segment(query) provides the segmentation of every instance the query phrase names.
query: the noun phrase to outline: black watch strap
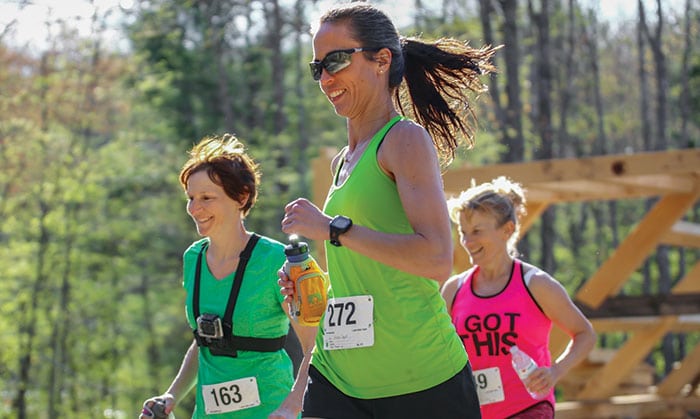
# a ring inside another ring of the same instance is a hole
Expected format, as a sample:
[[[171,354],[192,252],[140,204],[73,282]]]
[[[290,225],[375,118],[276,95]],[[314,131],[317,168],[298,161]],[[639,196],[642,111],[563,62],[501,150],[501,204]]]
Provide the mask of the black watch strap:
[[[339,236],[347,232],[352,226],[352,220],[349,218],[344,216],[338,215],[332,219],[329,225],[330,231],[330,243],[337,247],[343,246],[342,245],[339,240]]]

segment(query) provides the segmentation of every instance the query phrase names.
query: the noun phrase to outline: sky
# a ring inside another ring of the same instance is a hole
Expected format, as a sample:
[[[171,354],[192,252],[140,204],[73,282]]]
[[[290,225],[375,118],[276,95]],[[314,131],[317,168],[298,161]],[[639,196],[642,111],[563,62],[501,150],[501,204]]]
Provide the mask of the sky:
[[[9,33],[5,35],[5,40],[11,40],[13,45],[25,45],[31,50],[40,50],[46,47],[49,34],[45,24],[49,16],[51,21],[60,19],[66,20],[83,35],[90,34],[90,20],[93,10],[89,0],[0,0],[0,35],[4,33],[10,23],[14,22]],[[636,19],[636,0],[578,0],[585,5],[591,5],[599,10],[599,15],[604,21],[617,22]],[[117,38],[119,19],[122,10],[129,9],[137,0],[93,0],[100,16],[109,12],[107,37],[113,36],[116,42],[123,42]],[[410,22],[410,13],[414,0],[384,0],[384,7],[399,27]],[[672,7],[677,11],[681,11],[685,0],[664,0],[664,8]],[[655,0],[643,0],[651,12],[655,10]],[[116,45],[127,49],[126,45]],[[425,4],[433,3],[428,0]]]
[[[25,45],[30,49],[43,49],[47,44],[50,33],[46,26],[46,21],[57,21],[62,20],[72,27],[78,30],[80,34],[86,36],[90,34],[90,19],[95,10],[88,0],[0,0],[0,35],[4,32],[8,25],[12,25],[9,33],[5,35],[5,39],[11,40],[13,45]],[[108,13],[107,21],[108,27],[106,36],[115,38],[118,31],[120,17],[122,16],[122,10],[130,8],[136,0],[93,0],[99,16],[103,16]],[[54,27],[50,30],[55,33],[58,28]]]

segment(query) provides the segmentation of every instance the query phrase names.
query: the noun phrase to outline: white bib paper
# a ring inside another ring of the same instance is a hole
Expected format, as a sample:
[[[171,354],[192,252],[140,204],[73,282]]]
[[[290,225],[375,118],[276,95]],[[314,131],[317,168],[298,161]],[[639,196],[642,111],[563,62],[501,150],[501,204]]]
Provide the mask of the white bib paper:
[[[504,393],[499,367],[490,368],[473,371],[473,375],[475,380],[479,402],[482,405],[498,402],[505,400]]]
[[[206,414],[216,414],[236,411],[257,406],[261,404],[258,390],[257,382],[255,377],[250,377],[211,385],[202,385],[202,394],[205,406],[205,410]]]
[[[371,295],[357,296],[329,299],[323,324],[324,336],[324,349],[328,350],[343,349],[350,349],[373,346],[374,342],[373,315],[373,299]]]

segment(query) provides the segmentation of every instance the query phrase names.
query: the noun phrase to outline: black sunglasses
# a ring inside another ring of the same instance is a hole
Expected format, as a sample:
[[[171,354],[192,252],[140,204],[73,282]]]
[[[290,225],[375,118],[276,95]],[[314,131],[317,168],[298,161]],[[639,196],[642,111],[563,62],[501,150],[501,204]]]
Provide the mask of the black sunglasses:
[[[359,48],[354,48],[331,51],[320,61],[316,60],[309,63],[312,76],[315,81],[319,81],[321,78],[324,67],[328,73],[332,75],[335,74],[350,65],[352,54],[364,51],[378,51],[382,48],[367,48],[361,47]]]

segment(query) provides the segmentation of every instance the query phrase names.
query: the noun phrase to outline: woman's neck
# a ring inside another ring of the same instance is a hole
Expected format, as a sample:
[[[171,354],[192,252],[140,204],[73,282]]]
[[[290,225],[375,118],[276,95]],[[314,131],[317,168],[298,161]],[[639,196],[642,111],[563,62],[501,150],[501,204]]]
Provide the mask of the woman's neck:
[[[353,118],[347,120],[348,136],[348,144],[351,152],[355,147],[371,140],[375,133],[376,133],[393,118],[399,114],[392,105],[391,107],[384,107],[381,111],[365,112],[363,117]]]
[[[508,255],[506,255],[484,265],[479,265],[479,275],[482,280],[489,281],[507,280],[510,276],[513,262],[513,258]]]
[[[218,235],[214,236],[210,236],[210,243],[208,253],[208,260],[212,262],[219,262],[228,260],[237,259],[245,248],[251,235],[251,233],[247,231],[241,222],[235,229],[227,234]]]

